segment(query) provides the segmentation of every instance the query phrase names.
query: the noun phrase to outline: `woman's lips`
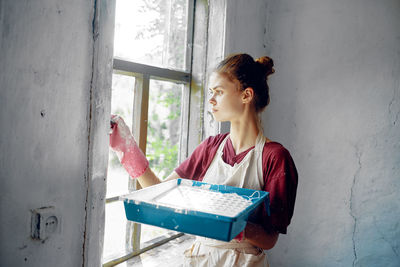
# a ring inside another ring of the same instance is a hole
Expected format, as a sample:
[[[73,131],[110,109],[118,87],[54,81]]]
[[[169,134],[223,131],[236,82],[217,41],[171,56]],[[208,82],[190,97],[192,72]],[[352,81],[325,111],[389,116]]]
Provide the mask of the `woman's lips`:
[[[212,113],[214,113],[218,111],[217,109],[213,108],[212,109]]]

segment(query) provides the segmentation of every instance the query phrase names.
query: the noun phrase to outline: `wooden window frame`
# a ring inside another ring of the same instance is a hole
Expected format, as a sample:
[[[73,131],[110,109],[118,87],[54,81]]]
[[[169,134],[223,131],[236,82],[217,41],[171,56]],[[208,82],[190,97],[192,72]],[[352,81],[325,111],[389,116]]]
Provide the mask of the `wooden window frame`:
[[[146,153],[148,117],[149,90],[150,80],[168,81],[184,85],[181,100],[181,132],[179,143],[179,154],[178,163],[182,162],[187,156],[189,151],[193,149],[189,143],[189,135],[191,131],[196,139],[200,140],[202,134],[189,128],[190,114],[191,108],[190,103],[197,102],[196,106],[203,104],[203,97],[194,99],[191,93],[194,84],[197,88],[203,84],[203,80],[194,82],[192,80],[192,74],[193,56],[199,58],[198,53],[203,53],[203,50],[193,54],[193,39],[195,38],[193,30],[194,26],[194,21],[195,5],[200,5],[204,7],[204,2],[193,0],[188,0],[188,7],[187,40],[188,44],[186,54],[185,71],[175,70],[138,63],[115,57],[113,63],[114,73],[124,75],[135,77],[132,124],[133,134],[143,152]],[[139,223],[132,223],[130,241],[133,249],[131,253],[104,263],[103,267],[113,266],[119,264],[143,253],[153,248],[157,247],[183,235],[183,233],[169,232],[146,243],[144,248],[140,248],[140,240],[141,228]],[[128,188],[137,189],[141,188],[139,184],[136,180],[130,179]],[[119,196],[106,199],[106,205],[113,202],[120,201]],[[203,10],[202,15],[205,15]]]
[[[150,80],[167,81],[185,85],[182,94],[181,101],[182,105],[181,110],[181,121],[182,133],[180,139],[179,150],[179,162],[183,159],[187,157],[187,146],[188,124],[190,88],[191,75],[190,72],[173,70],[132,62],[118,58],[114,58],[113,65],[114,73],[117,74],[135,77],[134,96],[133,102],[132,133],[138,143],[138,145],[145,155],[146,153],[148,118],[149,88]],[[139,223],[133,223],[130,231],[131,235],[130,240],[133,250],[132,252],[128,254],[103,264],[104,267],[116,265],[153,248],[161,245],[173,239],[180,237],[183,233],[168,232],[162,239],[155,242],[150,242],[150,245],[140,249],[140,240],[141,228]],[[135,180],[130,179],[128,187],[135,190],[140,188],[139,183]],[[119,196],[106,199],[106,205],[115,202],[120,201]]]

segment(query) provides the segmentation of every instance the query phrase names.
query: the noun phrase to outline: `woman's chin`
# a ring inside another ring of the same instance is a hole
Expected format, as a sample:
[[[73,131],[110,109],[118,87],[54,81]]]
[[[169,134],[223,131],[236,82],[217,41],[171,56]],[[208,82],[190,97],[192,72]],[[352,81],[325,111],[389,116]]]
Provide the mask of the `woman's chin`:
[[[213,112],[212,114],[214,121],[219,122],[224,122],[229,121],[228,119],[221,117],[223,116],[218,116],[221,115],[216,113],[218,112]]]
[[[216,117],[215,115],[214,117],[214,121],[219,122],[226,122],[230,120],[228,120]]]
[[[213,113],[213,117],[214,121],[218,122],[222,122],[220,118]]]

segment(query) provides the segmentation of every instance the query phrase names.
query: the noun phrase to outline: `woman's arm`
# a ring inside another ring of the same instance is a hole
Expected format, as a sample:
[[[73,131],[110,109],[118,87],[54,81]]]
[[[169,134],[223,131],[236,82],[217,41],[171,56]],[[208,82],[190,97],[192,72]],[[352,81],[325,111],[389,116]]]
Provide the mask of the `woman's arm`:
[[[266,250],[270,249],[274,247],[278,239],[279,233],[277,232],[272,232],[270,233],[264,230],[264,229],[261,225],[248,222],[245,229],[244,234],[245,239],[251,244],[255,246]]]
[[[144,188],[153,185],[163,182],[179,178],[180,176],[174,171],[164,180],[162,181],[158,178],[150,168],[149,166],[144,173],[140,176],[137,178],[139,182],[143,189]]]
[[[161,181],[154,173],[150,168],[149,166],[142,175],[138,177],[137,178],[142,188],[143,188],[154,185],[160,183],[161,183]]]
[[[157,177],[154,173],[149,167],[149,163],[145,156],[138,146],[129,128],[121,117],[112,114],[111,119],[110,146],[117,155],[121,163],[126,170],[132,178],[137,179],[142,187],[146,187],[160,183],[162,180]],[[177,173],[173,172],[166,180],[171,180],[179,177]]]
[[[174,171],[163,181],[168,181],[173,180],[178,178],[182,178]]]

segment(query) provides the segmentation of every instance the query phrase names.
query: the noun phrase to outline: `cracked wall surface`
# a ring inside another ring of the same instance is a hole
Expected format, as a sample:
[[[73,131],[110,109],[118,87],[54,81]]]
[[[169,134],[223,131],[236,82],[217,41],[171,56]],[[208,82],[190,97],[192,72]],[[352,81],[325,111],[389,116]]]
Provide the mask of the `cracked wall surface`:
[[[266,35],[265,40],[267,53],[274,59],[276,72],[270,78],[271,103],[263,115],[263,122],[267,137],[280,142],[288,148],[294,159],[299,172],[299,184],[294,216],[286,236],[280,235],[277,246],[268,252],[271,266],[400,266],[400,129],[399,125],[400,101],[400,1],[377,1],[315,1],[284,1],[267,1]]]
[[[356,238],[357,228],[357,216],[355,213],[354,209],[355,201],[354,197],[357,183],[359,178],[360,173],[362,169],[361,160],[362,154],[357,144],[354,146],[356,161],[357,159],[357,165],[358,167],[353,177],[350,192],[349,207],[349,211],[350,215],[353,219],[353,227],[352,236],[353,250],[353,254],[354,256],[352,265],[354,266],[358,259],[357,256],[357,250],[355,236]]]

